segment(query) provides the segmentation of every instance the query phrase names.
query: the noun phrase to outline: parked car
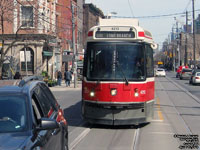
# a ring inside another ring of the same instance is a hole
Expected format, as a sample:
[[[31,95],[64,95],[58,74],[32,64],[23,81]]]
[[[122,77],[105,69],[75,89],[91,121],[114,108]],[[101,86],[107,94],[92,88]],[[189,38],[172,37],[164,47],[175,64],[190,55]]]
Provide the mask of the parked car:
[[[180,80],[185,79],[189,79],[192,73],[192,69],[187,68],[183,68],[181,72],[180,73],[180,78],[179,76]]]
[[[15,150],[42,150],[68,150],[68,133],[67,122],[64,116],[63,111],[52,93],[48,87],[43,81],[39,81],[37,77],[33,76],[20,80],[0,80],[0,144],[1,150],[6,150],[10,149]]]
[[[200,69],[196,69],[192,71],[192,74],[189,81],[189,84],[194,84],[192,85],[199,84],[200,82]]]
[[[166,75],[165,69],[159,68],[157,68],[155,72],[156,77],[157,76],[161,76],[165,77]]]

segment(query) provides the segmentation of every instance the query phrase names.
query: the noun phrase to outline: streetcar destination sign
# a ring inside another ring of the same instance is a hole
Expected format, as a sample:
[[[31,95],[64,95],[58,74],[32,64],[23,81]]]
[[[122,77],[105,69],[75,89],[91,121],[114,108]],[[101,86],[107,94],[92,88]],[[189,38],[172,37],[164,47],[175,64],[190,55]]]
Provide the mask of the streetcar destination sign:
[[[135,33],[133,32],[127,31],[129,32],[123,31],[124,32],[117,31],[119,32],[114,31],[116,32],[110,31],[97,31],[95,35],[96,38],[134,38],[135,37]]]

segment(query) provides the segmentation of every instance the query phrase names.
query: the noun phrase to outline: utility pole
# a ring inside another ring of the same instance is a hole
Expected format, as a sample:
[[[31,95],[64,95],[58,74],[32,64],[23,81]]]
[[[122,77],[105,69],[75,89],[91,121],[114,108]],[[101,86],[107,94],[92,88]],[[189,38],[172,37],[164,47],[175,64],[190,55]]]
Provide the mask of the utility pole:
[[[195,13],[194,9],[195,11],[194,4],[194,0],[192,0],[192,5],[193,19],[193,62],[195,70],[196,68],[196,49],[195,51],[196,47],[195,34]]]
[[[77,60],[76,56],[77,58],[76,53],[75,38],[75,25],[74,10],[74,6],[72,1],[71,2],[72,17],[72,36],[73,50],[73,66],[72,64],[73,68],[74,80],[74,88],[78,87],[77,86],[77,63],[76,58]]]
[[[180,37],[179,39],[179,31],[178,26],[178,22],[176,19],[176,37],[177,45],[178,59],[178,67],[180,64],[180,48],[179,43],[180,45],[179,41]],[[175,62],[175,69],[176,67],[176,60]],[[175,56],[175,58],[176,58],[176,57]]]
[[[187,48],[188,42],[187,38],[188,28],[188,13],[186,10],[186,25],[185,38],[185,57],[184,64],[185,66],[188,65],[188,59],[187,56],[188,58],[187,53]]]

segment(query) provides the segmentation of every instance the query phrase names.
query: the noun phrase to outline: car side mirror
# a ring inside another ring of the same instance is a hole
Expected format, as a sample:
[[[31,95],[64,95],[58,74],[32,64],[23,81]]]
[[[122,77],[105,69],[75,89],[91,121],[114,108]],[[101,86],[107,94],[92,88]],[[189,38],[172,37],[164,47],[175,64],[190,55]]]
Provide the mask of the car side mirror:
[[[35,129],[39,131],[42,130],[51,130],[59,128],[59,123],[54,119],[45,118],[41,118],[39,121],[39,127],[38,127]]]

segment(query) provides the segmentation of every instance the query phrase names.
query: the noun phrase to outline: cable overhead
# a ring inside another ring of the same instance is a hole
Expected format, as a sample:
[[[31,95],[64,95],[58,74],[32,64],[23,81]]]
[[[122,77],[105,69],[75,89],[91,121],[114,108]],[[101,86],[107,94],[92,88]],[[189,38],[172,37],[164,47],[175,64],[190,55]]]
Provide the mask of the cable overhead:
[[[128,0],[129,7],[131,11],[132,16],[134,17],[133,11],[130,3],[130,0]]]
[[[142,19],[146,19],[159,18],[168,17],[172,17],[181,15],[185,15],[185,12],[180,12],[180,13],[166,14],[161,15],[147,16],[138,16],[134,17],[120,16],[114,16],[112,17],[119,18],[137,18],[140,19],[138,18]],[[195,12],[198,11],[200,11],[200,9],[196,9]],[[191,12],[193,11],[189,11],[187,12]]]
[[[186,7],[183,12],[186,12],[187,10],[187,9],[192,1],[193,0],[189,0],[188,5],[187,3]]]

